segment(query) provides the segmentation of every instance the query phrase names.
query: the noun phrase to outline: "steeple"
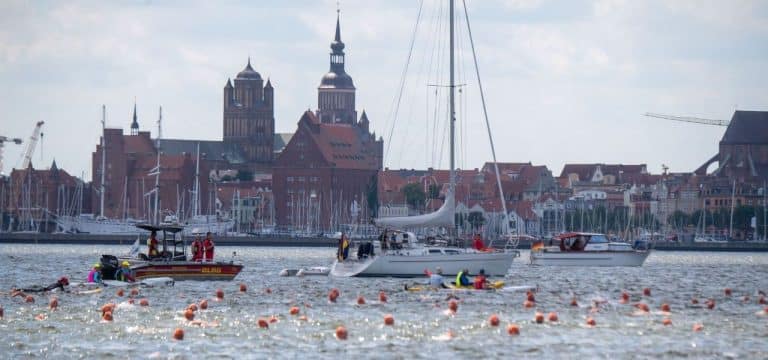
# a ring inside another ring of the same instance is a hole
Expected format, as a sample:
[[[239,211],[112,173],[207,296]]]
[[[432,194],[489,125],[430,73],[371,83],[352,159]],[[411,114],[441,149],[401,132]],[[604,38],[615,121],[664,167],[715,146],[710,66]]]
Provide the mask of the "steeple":
[[[329,45],[332,51],[330,54],[330,70],[321,80],[320,88],[354,89],[354,85],[351,77],[345,71],[345,55],[344,51],[345,45],[341,40],[340,19],[340,10],[337,9],[337,18],[334,41]]]
[[[133,116],[133,120],[131,124],[131,128],[130,133],[132,135],[138,135],[139,129],[139,125],[137,121],[137,111],[136,100],[134,103]]]

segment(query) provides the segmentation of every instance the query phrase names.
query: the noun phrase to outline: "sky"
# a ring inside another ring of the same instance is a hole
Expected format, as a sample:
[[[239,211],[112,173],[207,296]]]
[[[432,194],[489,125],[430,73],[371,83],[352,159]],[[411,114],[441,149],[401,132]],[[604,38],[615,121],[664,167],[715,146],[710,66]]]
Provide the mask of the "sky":
[[[644,163],[652,173],[660,173],[663,163],[674,172],[691,172],[715,154],[725,128],[643,117],[646,112],[729,120],[735,110],[768,110],[768,2],[762,1],[483,0],[467,2],[467,6],[498,160],[546,165],[557,175],[565,163]],[[243,69],[249,56],[255,69],[274,84],[276,131],[293,132],[303,111],[316,108],[318,81],[328,69],[328,55],[336,20],[337,1],[4,1],[0,2],[0,136],[29,138],[37,121],[44,120],[44,137],[32,161],[36,168],[48,168],[53,160],[71,174],[91,179],[90,159],[101,134],[101,104],[107,107],[107,127],[129,128],[135,98],[141,129],[157,134],[158,107],[163,106],[163,137],[213,140],[222,138],[222,88]],[[445,128],[446,61],[446,1],[350,0],[340,2],[342,38],[346,45],[346,69],[355,81],[358,111],[365,110],[377,135],[385,139],[385,168],[447,168]],[[458,76],[458,167],[476,169],[492,159],[462,10],[457,14]],[[24,146],[5,145],[4,171],[17,166]],[[404,72],[412,39],[414,44],[408,71]]]

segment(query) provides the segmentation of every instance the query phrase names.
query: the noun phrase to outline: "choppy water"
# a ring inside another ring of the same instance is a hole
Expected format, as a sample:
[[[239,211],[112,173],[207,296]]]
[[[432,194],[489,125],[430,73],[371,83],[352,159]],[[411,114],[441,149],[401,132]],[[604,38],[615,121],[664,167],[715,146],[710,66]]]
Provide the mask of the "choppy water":
[[[204,357],[247,358],[494,358],[506,357],[551,358],[634,358],[667,357],[714,358],[725,357],[768,358],[768,317],[762,313],[764,306],[757,303],[759,290],[768,291],[768,253],[727,253],[655,252],[642,268],[564,268],[527,266],[527,251],[511,269],[507,284],[540,286],[536,299],[537,311],[557,311],[558,323],[533,324],[534,310],[524,308],[525,293],[459,292],[459,310],[454,316],[447,313],[447,292],[410,293],[401,290],[408,279],[285,278],[276,275],[281,269],[328,264],[335,249],[257,248],[217,248],[219,256],[235,250],[247,266],[234,282],[178,282],[174,287],[142,289],[140,297],[149,299],[150,307],[131,306],[112,289],[91,295],[55,294],[59,299],[58,311],[48,311],[49,295],[37,295],[35,304],[24,304],[20,298],[10,298],[7,290],[16,286],[45,285],[66,274],[73,280],[84,279],[89,266],[103,253],[122,253],[126,247],[110,246],[84,246],[0,245],[0,302],[6,313],[0,324],[0,353],[3,358],[51,357],[60,358],[200,358]],[[190,325],[181,314],[188,304],[210,298],[210,309],[198,312],[196,318],[210,324],[205,327]],[[636,315],[636,308],[618,302],[623,289],[631,293],[633,302],[646,302],[652,310],[648,315]],[[118,303],[113,322],[101,322],[100,306],[111,301]],[[663,326],[660,304],[670,303],[672,326]],[[275,315],[280,319],[268,329],[259,329],[257,320]],[[339,324],[347,327],[350,339],[341,342],[333,334]],[[513,338],[505,332],[507,323],[519,324],[521,334]],[[337,303],[328,303],[327,293],[336,286],[342,293]],[[187,332],[183,341],[171,341],[173,330],[179,326]],[[607,300],[597,313],[589,314],[592,299]],[[288,314],[290,306],[299,306],[307,321]],[[502,325],[496,328],[487,325],[490,314],[498,314]],[[395,326],[383,326],[384,314],[394,314]],[[211,301],[217,288],[225,290],[223,302]],[[708,297],[716,300],[716,309],[708,310],[703,304]],[[378,302],[378,292],[384,290],[389,296],[388,304]],[[586,316],[594,317],[598,325],[593,328],[585,326]],[[248,286],[248,293],[240,294],[237,288],[241,282]],[[644,287],[652,288],[652,297],[641,296]],[[691,331],[696,322],[705,326],[702,332]],[[356,305],[359,294],[367,299],[367,305]],[[578,298],[579,307],[568,306],[573,295]],[[733,288],[733,296],[725,297],[723,288]],[[691,305],[691,297],[700,298],[701,305]],[[45,320],[35,320],[38,314],[45,314]]]

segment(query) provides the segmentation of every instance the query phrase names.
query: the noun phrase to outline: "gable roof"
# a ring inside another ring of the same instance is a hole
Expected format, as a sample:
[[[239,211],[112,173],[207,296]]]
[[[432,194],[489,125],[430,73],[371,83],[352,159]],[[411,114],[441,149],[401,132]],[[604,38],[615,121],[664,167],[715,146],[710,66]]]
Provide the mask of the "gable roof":
[[[314,113],[306,110],[299,122],[299,127],[309,135],[318,148],[325,161],[337,168],[350,169],[377,170],[381,167],[381,158],[377,155],[378,151],[377,147],[379,143],[370,135],[354,124],[336,123],[320,123]]]
[[[739,110],[735,111],[723,137],[720,143],[731,144],[768,144],[768,112],[764,111],[744,111]]]

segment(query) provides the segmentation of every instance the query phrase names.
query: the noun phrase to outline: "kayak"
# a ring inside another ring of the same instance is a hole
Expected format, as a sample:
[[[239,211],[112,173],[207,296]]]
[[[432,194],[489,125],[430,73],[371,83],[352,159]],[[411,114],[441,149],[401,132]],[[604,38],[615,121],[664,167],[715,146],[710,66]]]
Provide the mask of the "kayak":
[[[462,290],[466,291],[473,290],[482,290],[480,289],[476,289],[472,286],[457,286],[453,283],[447,285],[446,284],[447,288],[436,288],[429,285],[416,285],[410,286],[406,285],[405,290],[412,292],[427,291],[431,290],[435,291],[440,290]],[[504,287],[504,281],[499,280],[497,281],[488,283],[489,287],[488,289],[481,289],[484,290],[498,290]]]

